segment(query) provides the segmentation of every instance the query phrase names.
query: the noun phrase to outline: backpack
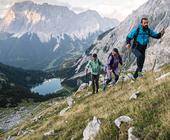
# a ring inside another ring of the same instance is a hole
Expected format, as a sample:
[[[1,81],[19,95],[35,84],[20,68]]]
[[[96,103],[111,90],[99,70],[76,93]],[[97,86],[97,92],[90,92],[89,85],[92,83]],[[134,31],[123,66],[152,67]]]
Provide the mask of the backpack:
[[[102,64],[99,60],[98,58],[97,61],[100,67]],[[90,64],[91,66],[91,63]]]
[[[110,53],[108,57],[109,60],[110,56],[112,56],[112,53]]]
[[[118,54],[119,62],[122,66],[123,63],[122,62],[122,57],[119,55]],[[112,53],[110,53],[108,57],[108,60],[111,56],[112,58],[112,64],[114,61],[114,56],[113,58]]]

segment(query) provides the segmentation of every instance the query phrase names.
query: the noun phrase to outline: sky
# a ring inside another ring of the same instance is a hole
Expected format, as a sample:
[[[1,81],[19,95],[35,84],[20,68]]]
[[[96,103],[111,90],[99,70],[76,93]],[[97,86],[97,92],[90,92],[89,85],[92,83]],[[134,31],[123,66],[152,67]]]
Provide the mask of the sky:
[[[33,1],[40,4],[44,3],[48,3],[53,5],[57,5],[66,6],[77,13],[90,9],[91,10],[95,10],[101,15],[105,17],[113,18],[117,18],[120,22],[121,21],[127,17],[132,11],[137,9],[140,6],[148,0],[31,0]],[[2,18],[11,6],[16,2],[21,2],[26,0],[0,0],[0,18]]]

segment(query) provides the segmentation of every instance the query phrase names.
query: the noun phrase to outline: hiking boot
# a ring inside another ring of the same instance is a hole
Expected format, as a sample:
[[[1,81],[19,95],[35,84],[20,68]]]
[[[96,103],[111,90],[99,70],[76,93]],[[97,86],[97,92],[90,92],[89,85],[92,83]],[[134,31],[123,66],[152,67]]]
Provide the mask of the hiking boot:
[[[132,80],[134,80],[134,82],[137,78],[141,78],[145,76],[140,72],[137,73],[136,71],[135,74],[133,76]]]
[[[116,80],[112,81],[111,84],[112,86],[116,85],[119,81],[119,80],[114,81]]]
[[[96,92],[97,95],[98,91],[98,89]]]
[[[117,82],[113,81],[109,84],[112,86],[114,86],[116,83]]]
[[[141,78],[145,76],[141,73],[139,73],[138,77]]]
[[[130,80],[136,81],[137,77],[136,78],[133,74],[130,78],[132,79]]]
[[[138,77],[138,73],[135,73],[133,76],[134,79],[137,79]]]

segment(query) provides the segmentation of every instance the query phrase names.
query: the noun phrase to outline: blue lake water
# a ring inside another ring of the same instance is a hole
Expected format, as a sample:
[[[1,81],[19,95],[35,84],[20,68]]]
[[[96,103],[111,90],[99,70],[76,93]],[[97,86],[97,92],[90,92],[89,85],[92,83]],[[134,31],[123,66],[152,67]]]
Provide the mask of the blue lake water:
[[[49,94],[54,93],[62,89],[64,87],[62,87],[60,79],[56,78],[52,79],[47,80],[40,84],[32,88],[31,89],[32,92],[35,92],[40,94],[41,95],[45,95]]]

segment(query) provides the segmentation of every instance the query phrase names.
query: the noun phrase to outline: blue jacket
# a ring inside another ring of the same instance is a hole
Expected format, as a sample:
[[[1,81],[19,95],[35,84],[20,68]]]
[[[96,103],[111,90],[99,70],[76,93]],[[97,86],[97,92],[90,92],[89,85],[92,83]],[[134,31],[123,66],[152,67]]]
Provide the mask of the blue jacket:
[[[141,24],[137,27],[139,28],[136,28],[132,29],[132,30],[128,35],[126,39],[126,43],[129,44],[131,44],[131,39],[132,41],[135,37],[136,36],[137,36],[136,38],[136,42],[140,45],[138,46],[144,46],[146,47],[149,42],[149,37],[155,38],[156,39],[160,39],[161,37],[161,33],[157,33],[152,30],[148,28],[147,30],[144,30]],[[133,48],[135,44],[133,44],[132,47]],[[137,34],[138,32],[138,35]]]

